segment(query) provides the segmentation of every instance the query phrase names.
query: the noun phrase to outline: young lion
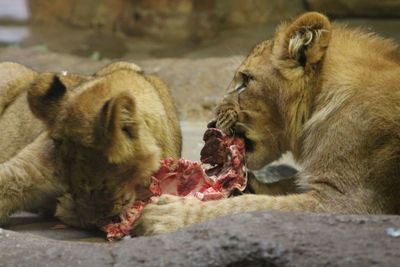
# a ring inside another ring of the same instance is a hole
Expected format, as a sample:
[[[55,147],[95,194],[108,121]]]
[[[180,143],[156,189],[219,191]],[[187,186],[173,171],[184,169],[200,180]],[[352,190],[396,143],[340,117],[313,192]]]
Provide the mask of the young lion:
[[[23,83],[25,89],[8,86],[8,90],[13,90],[18,93],[8,94],[17,96],[27,90],[29,106],[32,111],[45,125],[45,130],[30,144],[12,158],[0,165],[0,219],[6,219],[9,214],[19,210],[38,208],[59,198],[56,214],[60,219],[69,224],[82,227],[90,226],[100,219],[119,214],[123,208],[131,205],[134,200],[141,197],[142,188],[146,187],[151,173],[157,170],[160,160],[170,156],[179,158],[181,150],[181,134],[178,119],[167,89],[159,79],[142,73],[138,66],[130,63],[120,62],[109,65],[92,76],[85,76],[72,74],[32,73],[33,78],[31,82]],[[5,112],[14,106],[9,104]],[[22,83],[12,83],[18,86]]]
[[[274,40],[264,41],[256,47],[238,69],[224,99],[217,107],[216,126],[228,133],[232,130],[245,138],[248,166],[255,170],[277,158],[283,152],[291,150],[303,168],[297,175],[298,183],[306,192],[284,196],[248,195],[208,202],[201,202],[194,198],[182,198],[164,195],[157,203],[146,206],[137,226],[138,233],[147,234],[165,233],[192,224],[229,214],[265,209],[274,209],[286,211],[367,214],[400,214],[400,57],[399,46],[374,34],[366,33],[330,23],[324,15],[312,12],[304,14],[289,24],[282,24],[277,30]]]

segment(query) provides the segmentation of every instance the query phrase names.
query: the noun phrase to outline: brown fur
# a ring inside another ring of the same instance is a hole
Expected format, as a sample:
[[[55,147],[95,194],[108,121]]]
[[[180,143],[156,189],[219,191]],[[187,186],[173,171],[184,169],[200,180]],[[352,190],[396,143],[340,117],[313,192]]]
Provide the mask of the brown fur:
[[[288,211],[366,214],[400,214],[400,57],[399,46],[376,35],[333,24],[322,14],[311,12],[303,15],[293,21],[278,28],[273,41],[266,41],[258,45],[238,69],[224,99],[217,109],[217,126],[229,134],[232,130],[246,138],[248,167],[257,169],[279,157],[284,151],[291,150],[303,169],[297,175],[298,184],[305,192],[281,196],[247,195],[204,203],[193,198],[181,198],[163,195],[158,203],[146,207],[138,224],[138,233],[151,234],[168,232],[185,226],[228,214],[264,209],[274,209]],[[241,73],[246,73],[252,77],[244,89],[237,89],[245,80]]]
[[[142,197],[143,187],[147,186],[151,173],[157,169],[160,160],[170,156],[178,159],[181,149],[181,136],[178,119],[167,89],[163,83],[155,77],[143,74],[138,66],[130,63],[120,62],[111,64],[90,77],[72,74],[38,73],[33,81],[26,87],[30,109],[46,125],[43,133],[14,157],[0,165],[0,218],[4,219],[10,214],[18,210],[38,208],[51,200],[55,203],[55,197],[59,198],[56,215],[66,223],[77,226],[91,226],[99,219],[115,215],[119,213],[136,199]]]

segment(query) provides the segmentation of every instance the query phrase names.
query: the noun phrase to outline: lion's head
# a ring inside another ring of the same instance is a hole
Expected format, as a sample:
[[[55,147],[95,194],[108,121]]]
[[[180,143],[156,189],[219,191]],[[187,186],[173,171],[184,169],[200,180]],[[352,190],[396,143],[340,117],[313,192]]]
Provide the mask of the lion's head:
[[[135,64],[111,65],[90,77],[68,74],[43,73],[39,75],[29,92],[28,97],[30,107],[34,114],[46,124],[50,138],[54,140],[57,153],[58,170],[69,187],[70,198],[74,202],[72,214],[59,214],[61,218],[71,224],[78,224],[66,218],[75,216],[80,219],[80,224],[91,224],[100,219],[118,214],[138,196],[136,192],[144,192],[143,188],[154,171],[158,168],[158,163],[165,155],[166,150],[179,151],[170,156],[179,156],[180,143],[171,148],[171,144],[166,144],[166,148],[162,148],[163,140],[157,140],[156,134],[160,135],[160,129],[154,129],[154,124],[158,123],[157,127],[163,127],[168,119],[158,93],[153,86],[139,71]],[[170,134],[165,128],[165,136],[180,132],[174,128]],[[173,124],[166,127],[173,128]]]
[[[223,100],[216,109],[217,116],[214,125],[227,133],[240,135],[244,137],[246,142],[246,150],[248,157],[248,166],[252,169],[257,169],[278,158],[284,152],[288,150],[296,150],[297,139],[300,138],[300,129],[302,125],[308,118],[310,112],[308,103],[313,98],[314,90],[308,89],[316,86],[323,58],[330,39],[330,22],[326,17],[318,13],[312,12],[304,14],[289,24],[282,24],[278,29],[273,40],[267,40],[256,46],[235,73],[233,80],[229,86]]]

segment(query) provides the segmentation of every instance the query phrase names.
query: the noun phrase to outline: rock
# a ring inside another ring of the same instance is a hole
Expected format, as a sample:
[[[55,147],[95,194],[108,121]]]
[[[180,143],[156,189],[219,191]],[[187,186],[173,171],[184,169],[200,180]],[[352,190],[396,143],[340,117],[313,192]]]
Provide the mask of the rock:
[[[378,1],[374,0],[338,0],[334,1],[328,0],[306,0],[306,3],[309,10],[313,10],[318,11],[325,13],[329,15],[338,16],[385,16],[400,17],[400,1],[382,0]]]
[[[275,211],[259,211],[228,216],[200,224],[168,234],[150,237],[131,238],[112,244],[95,244],[79,242],[62,242],[5,230],[0,237],[0,249],[2,253],[2,266],[106,266],[301,266],[397,266],[400,258],[399,239],[388,235],[385,229],[389,227],[398,227],[400,223],[400,216],[368,216],[290,213]]]

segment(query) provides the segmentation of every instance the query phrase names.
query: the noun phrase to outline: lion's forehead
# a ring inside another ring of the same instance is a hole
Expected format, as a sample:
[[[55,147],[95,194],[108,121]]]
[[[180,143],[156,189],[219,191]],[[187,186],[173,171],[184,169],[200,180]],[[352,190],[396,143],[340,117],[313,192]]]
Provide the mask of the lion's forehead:
[[[130,76],[123,73],[115,73],[86,82],[77,88],[78,93],[74,95],[67,105],[67,109],[71,112],[68,113],[72,115],[80,113],[89,114],[93,112],[99,112],[105,103],[122,92],[135,90],[135,89],[140,87],[140,81],[138,81],[138,76],[132,72]]]
[[[256,71],[267,62],[271,53],[272,46],[273,42],[271,40],[267,40],[262,42],[255,47],[248,56],[243,62],[239,68],[239,71],[244,71],[248,70],[252,72]]]
[[[255,57],[264,55],[269,52],[270,52],[272,47],[273,41],[271,40],[265,40],[267,41],[263,41],[255,46],[250,53],[248,57]]]
[[[159,104],[159,95],[151,84],[140,75],[131,71],[119,71],[108,75],[88,81],[82,84],[76,89],[76,93],[68,101],[63,109],[60,118],[60,122],[70,128],[75,128],[79,129],[86,128],[90,129],[98,118],[104,106],[115,97],[124,92],[129,92],[135,99],[137,103],[137,111],[144,115],[148,113],[158,119],[164,114],[164,109]],[[146,105],[141,104],[146,102]]]

